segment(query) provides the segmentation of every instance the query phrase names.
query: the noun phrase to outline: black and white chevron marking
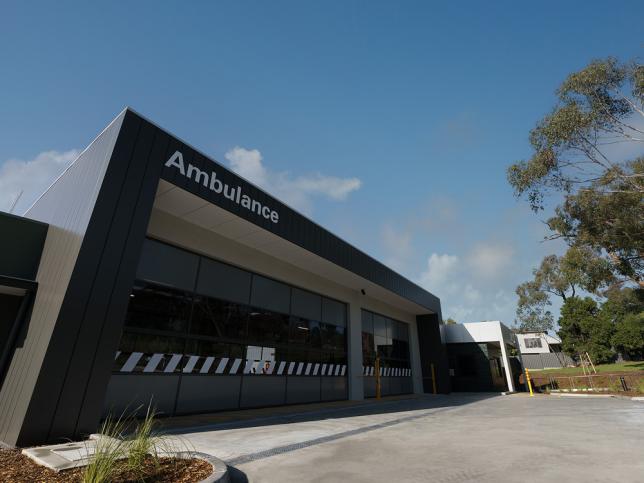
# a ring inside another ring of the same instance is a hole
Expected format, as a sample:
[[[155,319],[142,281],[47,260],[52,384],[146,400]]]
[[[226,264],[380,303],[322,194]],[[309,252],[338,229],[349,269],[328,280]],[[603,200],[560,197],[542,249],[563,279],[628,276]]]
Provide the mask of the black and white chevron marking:
[[[123,353],[119,350],[115,356],[115,360],[122,356],[124,360],[117,371],[123,373],[171,373],[180,372],[186,374],[207,374],[228,375],[251,374],[256,375],[335,376],[342,377],[346,375],[346,364],[337,364],[259,360],[206,356],[158,353],[146,354],[141,352]]]
[[[407,368],[385,367],[380,367],[380,375],[383,377],[410,377],[412,374],[411,369]],[[363,366],[363,376],[375,376],[375,366]]]

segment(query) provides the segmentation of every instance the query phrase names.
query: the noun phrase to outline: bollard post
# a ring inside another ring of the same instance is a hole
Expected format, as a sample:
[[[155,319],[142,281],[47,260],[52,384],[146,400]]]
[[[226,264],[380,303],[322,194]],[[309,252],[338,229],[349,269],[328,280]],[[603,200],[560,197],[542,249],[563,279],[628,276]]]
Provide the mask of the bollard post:
[[[530,378],[528,369],[526,367],[525,369],[525,373],[528,386],[530,394],[530,397],[533,397],[533,390]]]
[[[435,368],[433,363],[431,363],[432,385],[433,383],[433,393],[434,395],[437,394],[437,390],[435,372]]]

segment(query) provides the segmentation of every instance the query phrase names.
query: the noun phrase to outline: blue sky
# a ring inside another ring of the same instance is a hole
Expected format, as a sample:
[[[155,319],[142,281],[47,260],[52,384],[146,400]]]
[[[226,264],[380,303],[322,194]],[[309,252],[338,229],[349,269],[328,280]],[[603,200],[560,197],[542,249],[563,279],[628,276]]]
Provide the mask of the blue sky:
[[[508,163],[529,156],[528,131],[554,104],[554,90],[567,74],[595,58],[613,55],[625,60],[642,54],[641,20],[644,16],[644,2],[453,2],[449,3],[352,1],[322,2],[122,2],[62,2],[48,3],[4,2],[0,28],[0,209],[6,210],[20,188],[25,191],[17,207],[18,212],[127,104],[206,153],[267,188],[326,227],[437,294],[443,300],[444,314],[465,321],[500,319],[510,324],[514,317],[514,290],[544,255],[562,249],[558,244],[542,243],[544,215],[532,215],[525,203],[515,200],[504,176]]]

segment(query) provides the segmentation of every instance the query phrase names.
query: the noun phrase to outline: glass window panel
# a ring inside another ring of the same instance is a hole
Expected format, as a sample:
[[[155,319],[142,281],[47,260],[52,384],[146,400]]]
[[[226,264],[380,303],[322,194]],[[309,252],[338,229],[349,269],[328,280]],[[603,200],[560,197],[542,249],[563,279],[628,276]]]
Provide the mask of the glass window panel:
[[[374,314],[373,318],[374,326],[374,335],[379,337],[386,338],[387,336],[387,323],[384,317],[380,315]]]
[[[391,355],[392,357],[397,359],[402,358],[404,358],[402,348],[399,340],[397,339],[393,339],[392,344],[392,348]]]
[[[322,352],[317,350],[309,350],[307,354],[307,358],[308,362],[318,363],[322,361]]]
[[[363,357],[373,357],[375,354],[375,343],[373,334],[366,332],[362,332],[362,345]]]
[[[269,310],[279,312],[286,314],[289,313],[290,301],[290,286],[258,275],[253,275],[251,295],[251,304],[256,307],[260,307]]]
[[[320,324],[321,329],[322,349],[346,350],[346,339],[345,328],[331,324],[323,323]]]
[[[525,338],[524,340],[526,348],[540,348],[542,347],[542,343],[540,338]]]
[[[346,326],[346,305],[341,302],[323,297],[322,300],[322,321],[330,324],[342,326]]]
[[[291,288],[291,314],[304,318],[315,320],[321,320],[321,309],[322,303],[321,296],[307,291],[296,288]]]
[[[299,317],[291,316],[290,321],[290,328],[289,343],[291,344],[315,348],[321,348],[321,340],[320,323],[316,321],[306,319]]]
[[[308,350],[304,348],[298,347],[289,347],[288,351],[287,360],[295,362],[306,362],[308,359]]]
[[[192,334],[237,340],[241,342],[245,342],[247,335],[247,323],[250,310],[246,306],[238,304],[205,297],[197,296],[195,300],[190,328],[190,333]]]
[[[249,342],[254,342],[261,346],[273,346],[281,344],[285,344],[288,342],[289,326],[289,316],[259,309],[251,309],[248,320],[248,338]]]
[[[231,358],[231,362],[234,358],[243,359],[245,356],[245,347],[240,345],[235,344],[231,344],[229,347],[229,353],[228,357]]]
[[[361,316],[362,322],[362,331],[365,332],[373,334],[374,333],[373,320],[373,315],[372,313],[365,310],[362,310],[362,318]]]
[[[201,294],[224,300],[228,300],[244,304],[249,304],[251,281],[251,273],[235,267],[206,258],[202,258],[197,283],[196,291]]]
[[[384,337],[379,336],[375,336],[375,340],[376,348],[377,352],[381,358],[387,358],[391,357],[392,347],[388,340]]]
[[[342,352],[322,352],[321,357],[321,363],[343,364],[347,364],[347,360],[346,353]],[[346,376],[346,371],[345,374]]]
[[[334,347],[337,350],[347,351],[346,333],[346,328],[337,326],[335,328],[335,333],[334,338],[335,342]]]
[[[399,351],[400,355],[398,357],[401,359],[403,359],[408,361],[410,359],[409,350],[409,343],[406,341],[398,341],[399,347]]]
[[[284,347],[277,347],[273,349],[274,351],[274,360],[277,361],[283,361],[287,360],[288,356],[288,348]]]
[[[121,339],[121,343],[119,349],[123,352],[163,353],[183,353],[185,341],[184,338],[132,333],[125,331]]]
[[[187,328],[187,322],[190,313],[191,299],[189,294],[183,291],[142,282],[136,282],[131,294],[125,322],[125,327],[132,327],[175,332],[184,332]]]
[[[399,338],[404,341],[409,341],[409,325],[405,323],[400,323],[399,328]]]
[[[394,323],[391,319],[385,318],[386,326],[386,338],[389,340],[393,338],[393,327]]]
[[[185,341],[183,338],[144,334],[131,333],[127,331],[123,333],[119,349],[121,353],[114,364],[114,371],[120,371],[123,366],[129,358],[132,352],[142,352],[144,355],[140,357],[135,367],[130,369],[135,372],[141,372],[155,356],[156,363],[152,369],[153,372],[163,372],[175,354],[183,354]],[[182,360],[175,367],[174,372],[181,370],[184,361]]]
[[[188,341],[186,347],[186,354],[190,355],[211,356],[219,358],[222,357],[229,357],[231,346],[231,344],[204,340],[197,340],[193,339]]]
[[[194,289],[198,266],[199,261],[199,257],[195,254],[155,240],[146,239],[143,246],[137,270],[137,278],[143,279],[153,282],[159,282],[165,285],[192,291]]]

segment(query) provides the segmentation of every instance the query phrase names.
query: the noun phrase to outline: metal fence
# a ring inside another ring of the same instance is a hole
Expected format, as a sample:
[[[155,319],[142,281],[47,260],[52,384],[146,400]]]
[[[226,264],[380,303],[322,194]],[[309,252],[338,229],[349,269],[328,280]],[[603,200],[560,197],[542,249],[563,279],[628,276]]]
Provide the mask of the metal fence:
[[[572,376],[558,375],[547,375],[531,374],[532,385],[534,390],[538,392],[550,392],[554,391],[567,392],[587,392],[610,393],[627,393],[637,395],[644,394],[644,371],[637,372],[614,374],[570,375]],[[522,382],[524,382],[524,375]]]
[[[560,368],[570,366],[575,364],[573,359],[569,356],[561,352],[552,352],[554,353],[532,354],[522,354],[521,357],[524,367],[530,370],[539,369]]]

